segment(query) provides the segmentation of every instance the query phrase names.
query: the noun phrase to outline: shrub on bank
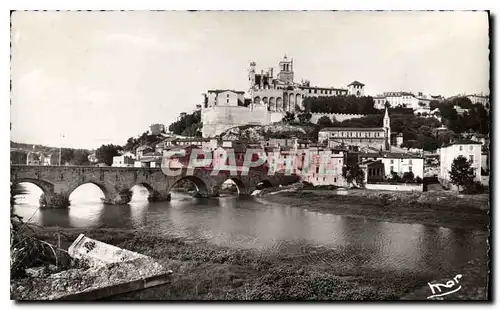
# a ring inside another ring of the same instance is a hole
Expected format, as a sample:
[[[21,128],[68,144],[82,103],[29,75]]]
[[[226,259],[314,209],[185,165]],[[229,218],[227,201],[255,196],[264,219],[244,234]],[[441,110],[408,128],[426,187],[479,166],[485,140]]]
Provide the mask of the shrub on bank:
[[[484,185],[482,185],[482,183],[478,181],[476,181],[472,183],[468,185],[467,184],[462,192],[462,193],[467,194],[479,194],[484,193],[485,189]]]

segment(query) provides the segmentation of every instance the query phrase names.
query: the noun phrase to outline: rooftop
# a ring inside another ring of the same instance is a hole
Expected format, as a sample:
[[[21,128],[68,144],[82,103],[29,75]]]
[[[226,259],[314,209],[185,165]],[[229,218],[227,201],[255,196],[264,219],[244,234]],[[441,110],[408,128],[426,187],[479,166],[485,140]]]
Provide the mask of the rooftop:
[[[244,91],[239,91],[228,89],[217,89],[213,90],[209,90],[206,92],[213,93],[219,93],[228,91],[231,92],[239,94],[244,94]]]
[[[328,127],[321,129],[320,132],[325,131],[384,131],[384,129],[382,128],[372,128],[374,127],[368,128],[362,128],[344,127]]]
[[[359,155],[360,157],[381,158],[399,158],[397,159],[406,158],[416,158],[414,159],[424,158],[421,156],[416,154],[406,153],[383,152],[382,152],[375,152],[371,153],[359,153],[358,157]]]
[[[468,145],[472,144],[481,145],[482,143],[477,141],[469,140],[459,139],[461,140],[456,140],[442,146],[445,147],[453,145]]]
[[[366,85],[356,80],[352,82],[347,86],[354,85],[358,85],[362,86]]]

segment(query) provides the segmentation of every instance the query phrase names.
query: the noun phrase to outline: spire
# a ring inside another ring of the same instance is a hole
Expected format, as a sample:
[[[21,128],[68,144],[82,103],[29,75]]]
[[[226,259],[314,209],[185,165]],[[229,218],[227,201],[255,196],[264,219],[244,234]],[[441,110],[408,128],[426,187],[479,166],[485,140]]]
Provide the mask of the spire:
[[[385,113],[384,118],[388,118],[389,117],[388,112],[387,105],[385,108]]]

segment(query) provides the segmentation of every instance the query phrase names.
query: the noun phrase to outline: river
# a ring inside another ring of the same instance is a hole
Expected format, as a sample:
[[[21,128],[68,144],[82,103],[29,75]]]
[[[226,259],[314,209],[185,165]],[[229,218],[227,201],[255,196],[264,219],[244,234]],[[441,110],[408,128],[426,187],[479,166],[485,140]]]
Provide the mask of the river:
[[[134,195],[129,205],[119,206],[103,205],[98,198],[103,196],[97,187],[89,184],[80,187],[70,197],[72,204],[68,209],[37,209],[37,203],[41,190],[33,185],[25,186],[31,193],[19,198],[14,211],[25,219],[42,226],[130,228],[191,239],[201,239],[214,244],[233,247],[262,249],[266,250],[299,254],[303,245],[335,248],[343,251],[346,264],[350,264],[354,267],[367,267],[383,270],[422,271],[440,274],[444,272],[461,272],[457,268],[486,251],[486,232],[444,228],[414,224],[402,224],[313,212],[298,208],[266,203],[256,198],[223,197],[218,199],[199,199],[181,194],[173,194],[171,202],[147,203],[147,190],[140,187],[133,187]]]

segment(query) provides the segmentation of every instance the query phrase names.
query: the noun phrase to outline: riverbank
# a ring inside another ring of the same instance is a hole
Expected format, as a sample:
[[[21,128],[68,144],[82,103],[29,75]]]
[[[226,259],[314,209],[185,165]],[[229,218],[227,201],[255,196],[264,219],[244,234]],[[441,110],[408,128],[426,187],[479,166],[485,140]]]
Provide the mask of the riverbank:
[[[451,192],[402,192],[350,189],[342,195],[333,190],[291,188],[279,190],[262,191],[258,196],[263,203],[274,203],[303,208],[312,211],[354,217],[360,217],[391,222],[429,225],[450,228],[473,229],[487,231],[489,226],[489,194],[471,195],[461,195]]]
[[[170,282],[166,284],[144,290],[113,297],[117,300],[145,300],[152,299],[175,300],[387,300],[398,299],[433,280],[434,275],[421,272],[393,271],[374,270],[362,267],[363,257],[366,253],[350,253],[349,247],[343,248],[329,249],[321,247],[302,246],[293,253],[279,253],[256,250],[236,249],[214,245],[199,241],[192,241],[171,237],[154,235],[144,231],[111,229],[65,229],[45,227],[34,227],[35,234],[45,241],[55,243],[55,232],[61,233],[66,241],[63,245],[68,246],[81,233],[98,240],[153,257],[173,272]],[[31,290],[29,279],[13,281],[13,285],[22,285]]]

